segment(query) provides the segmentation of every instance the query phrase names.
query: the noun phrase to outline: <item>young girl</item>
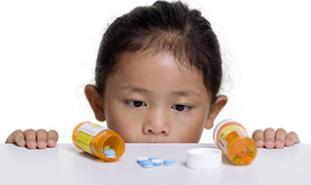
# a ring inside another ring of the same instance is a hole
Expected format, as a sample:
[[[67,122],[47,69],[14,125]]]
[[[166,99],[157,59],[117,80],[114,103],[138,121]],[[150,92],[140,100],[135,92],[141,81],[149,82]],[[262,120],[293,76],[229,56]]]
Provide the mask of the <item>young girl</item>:
[[[86,85],[85,94],[98,121],[107,121],[108,128],[117,132],[128,142],[147,142],[194,143],[199,141],[203,128],[211,129],[217,116],[227,102],[227,97],[218,93],[222,79],[222,62],[218,40],[211,27],[210,23],[203,17],[199,11],[194,9],[190,10],[186,5],[180,2],[169,3],[162,1],[157,1],[152,6],[136,8],[130,12],[116,19],[109,27],[104,35],[99,49],[95,73],[95,85]],[[58,135],[55,130],[47,131],[43,129],[36,130],[30,129],[25,131],[16,130],[8,137],[6,143],[11,143],[31,149],[37,148],[42,149],[56,146]],[[264,130],[256,130],[253,135],[258,147],[275,148],[282,148],[286,146],[291,146],[299,142],[296,132],[287,132],[282,128],[275,130],[269,128]]]

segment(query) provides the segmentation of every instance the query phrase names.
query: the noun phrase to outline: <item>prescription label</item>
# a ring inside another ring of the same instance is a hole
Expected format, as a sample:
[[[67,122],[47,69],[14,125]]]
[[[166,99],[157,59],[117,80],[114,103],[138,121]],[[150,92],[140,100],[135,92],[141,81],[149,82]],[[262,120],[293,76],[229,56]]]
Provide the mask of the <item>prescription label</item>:
[[[91,150],[90,145],[92,140],[97,134],[106,129],[106,128],[103,127],[99,125],[93,123],[87,122],[82,125],[81,126],[78,130],[77,137],[77,144],[85,151],[91,154],[92,153]]]
[[[234,124],[230,124],[225,126],[220,130],[219,140],[221,145],[220,145],[225,152],[227,152],[227,138],[228,140],[231,135],[231,137],[236,136],[241,136],[248,137],[248,135],[243,127],[239,125]]]

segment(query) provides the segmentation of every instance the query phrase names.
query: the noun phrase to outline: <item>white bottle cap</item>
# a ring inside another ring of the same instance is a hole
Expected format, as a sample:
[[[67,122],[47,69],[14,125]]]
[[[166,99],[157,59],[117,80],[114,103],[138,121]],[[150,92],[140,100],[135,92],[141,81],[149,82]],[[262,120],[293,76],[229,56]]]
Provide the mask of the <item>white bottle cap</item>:
[[[220,150],[219,149],[209,148],[194,148],[196,149],[191,149],[187,151],[187,167],[193,169],[211,169],[218,168],[221,166],[222,162],[222,154]]]

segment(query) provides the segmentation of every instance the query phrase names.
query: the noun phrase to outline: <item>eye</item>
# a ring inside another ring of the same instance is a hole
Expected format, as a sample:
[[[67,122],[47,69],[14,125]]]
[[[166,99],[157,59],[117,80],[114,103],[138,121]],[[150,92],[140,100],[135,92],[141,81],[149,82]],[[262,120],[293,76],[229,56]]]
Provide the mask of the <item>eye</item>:
[[[187,105],[177,104],[172,107],[172,108],[177,111],[179,112],[183,112],[191,110],[192,107]]]
[[[143,101],[135,100],[128,100],[127,103],[130,107],[137,108],[139,108],[143,106],[147,106],[146,105]]]

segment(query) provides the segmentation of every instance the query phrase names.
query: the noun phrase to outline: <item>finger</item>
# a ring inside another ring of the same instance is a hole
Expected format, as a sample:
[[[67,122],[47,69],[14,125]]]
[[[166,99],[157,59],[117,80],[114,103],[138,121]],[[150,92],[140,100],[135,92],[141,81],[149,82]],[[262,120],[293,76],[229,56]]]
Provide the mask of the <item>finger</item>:
[[[275,148],[278,148],[279,149],[284,147],[285,145],[286,137],[287,133],[286,132],[283,128],[280,128],[276,130],[275,137]]]
[[[15,131],[11,133],[7,138],[5,142],[6,144],[15,143],[14,134],[14,132],[17,132]]]
[[[22,130],[18,129],[19,130],[15,130],[8,138],[6,143],[15,143],[17,146],[24,147],[26,143],[25,140],[24,135]]]
[[[262,130],[258,129],[255,131],[254,132],[252,136],[253,140],[255,141],[258,148],[262,148],[264,145],[264,135]]]
[[[39,129],[39,131],[38,129],[36,133],[37,137],[37,145],[39,149],[43,149],[47,148],[47,142],[48,134],[46,130],[44,129]]]
[[[264,130],[264,143],[266,144],[264,144],[266,148],[270,149],[274,148],[275,144],[274,141],[275,143],[275,130],[272,128],[268,128]]]
[[[27,148],[31,149],[35,149],[37,147],[36,138],[36,134],[35,130],[31,129],[27,129],[24,133],[25,138],[26,142]]]
[[[48,147],[55,147],[58,139],[58,135],[57,131],[53,130],[50,130],[48,133]]]
[[[297,143],[299,143],[299,139],[298,135],[294,132],[289,132],[286,137],[286,146],[288,146],[288,147],[293,145]]]

